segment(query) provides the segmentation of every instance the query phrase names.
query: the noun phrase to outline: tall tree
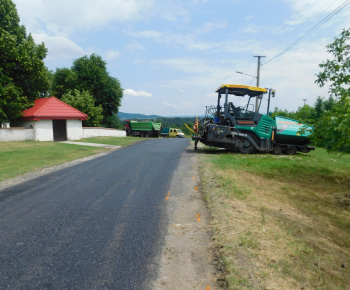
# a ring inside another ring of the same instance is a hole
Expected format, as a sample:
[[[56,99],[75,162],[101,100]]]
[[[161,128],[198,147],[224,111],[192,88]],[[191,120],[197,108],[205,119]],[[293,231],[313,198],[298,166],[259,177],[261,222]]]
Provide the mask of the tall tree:
[[[315,108],[312,107],[306,104],[306,105],[303,106],[298,108],[294,115],[294,119],[295,119],[301,122],[301,123],[305,123],[309,124],[313,123],[313,119],[315,112]]]
[[[331,96],[326,101],[323,97],[322,99],[320,96],[316,100],[314,109],[315,109],[313,117],[314,121],[314,123],[317,123],[320,118],[327,112],[333,109],[333,107],[335,103],[335,99]]]
[[[102,112],[102,106],[100,105],[96,107],[94,99],[91,94],[87,91],[81,92],[77,90],[68,92],[62,96],[61,100],[66,103],[80,111],[88,115],[88,119],[83,121],[83,126],[90,127],[97,127],[101,125],[102,117],[103,119]]]
[[[350,66],[350,29],[344,29],[341,33],[339,38],[335,38],[333,42],[327,45],[327,51],[333,55],[333,59],[319,65],[319,67],[324,70],[318,74],[315,82],[322,88],[326,83],[330,83],[329,91],[330,95],[335,97],[335,100],[330,98],[327,104],[329,111],[324,114],[314,126],[314,133],[312,136],[312,141],[317,145],[325,145],[329,151],[338,151],[338,150],[350,152]]]
[[[2,0],[0,6],[0,122],[6,122],[18,119],[21,115],[21,111],[30,107],[35,99],[46,94],[49,87],[49,83],[47,75],[47,70],[44,64],[43,60],[46,56],[47,50],[43,44],[36,45],[31,35],[27,36],[25,27],[19,24],[20,20],[14,3],[10,0]]]
[[[78,82],[76,73],[71,70],[72,69],[64,68],[57,68],[54,74],[53,74],[51,87],[52,93],[54,96],[60,99],[65,94],[76,89],[77,89]]]
[[[107,73],[106,62],[99,55],[93,54],[89,57],[85,56],[75,60],[71,69],[64,68],[56,70],[53,83],[53,90],[56,97],[61,98],[63,94],[67,93],[74,89],[81,91],[85,90],[90,92],[95,101],[96,106],[102,105],[102,111],[103,119],[102,124],[105,126],[110,127],[115,125],[115,117],[121,104],[121,100],[123,96],[123,91],[118,80]]]

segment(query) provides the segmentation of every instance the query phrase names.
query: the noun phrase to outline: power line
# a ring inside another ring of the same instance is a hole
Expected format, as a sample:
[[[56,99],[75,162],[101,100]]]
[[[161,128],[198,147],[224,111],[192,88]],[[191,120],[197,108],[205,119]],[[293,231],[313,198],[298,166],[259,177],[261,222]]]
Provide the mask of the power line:
[[[344,8],[348,5],[350,0],[347,0],[344,2],[339,6],[332,12],[324,18],[317,24],[307,32],[286,48],[281,52],[276,55],[271,59],[263,64],[264,65],[270,62],[274,59],[284,54],[285,53],[297,44],[305,37],[309,34],[314,30],[325,23],[334,16],[338,13]]]
[[[314,14],[315,16],[311,18],[308,22],[301,24],[297,27],[297,31],[296,28],[293,30],[292,30],[282,38],[281,38],[279,43],[274,45],[275,46],[270,47],[269,51],[273,52],[273,49],[280,46],[280,44],[284,42],[284,40],[288,39],[292,39],[295,37],[293,36],[297,34],[300,32],[309,25],[309,23],[313,21],[318,18],[318,15],[321,15],[325,10],[333,5],[337,0],[333,0],[331,3],[327,2],[317,10]],[[329,4],[327,7],[324,7],[328,4]],[[316,0],[316,2],[314,4],[318,2]],[[295,31],[296,29],[296,33]]]
[[[271,41],[267,41],[265,45],[263,46],[262,51],[263,51],[274,43],[275,43],[276,40],[284,34],[284,32],[287,28],[288,24],[285,24],[281,33],[280,34],[275,36]],[[296,20],[302,19],[300,18],[315,5],[319,0],[317,0],[305,11],[300,15],[299,16]],[[301,10],[302,10],[312,1],[310,0],[309,0],[303,7]]]

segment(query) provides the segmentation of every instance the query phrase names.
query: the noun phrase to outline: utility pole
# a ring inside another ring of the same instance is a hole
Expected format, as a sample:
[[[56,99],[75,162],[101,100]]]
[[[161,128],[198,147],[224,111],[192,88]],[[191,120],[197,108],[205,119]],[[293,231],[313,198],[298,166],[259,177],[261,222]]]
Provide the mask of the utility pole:
[[[303,99],[304,103],[304,107],[305,105],[305,101],[306,103],[307,99]]]
[[[259,87],[260,77],[260,69],[261,63],[260,61],[261,57],[267,57],[265,56],[253,56],[258,58],[257,74],[257,85],[255,86]],[[256,96],[256,100],[255,111],[258,112],[259,101],[258,96]]]

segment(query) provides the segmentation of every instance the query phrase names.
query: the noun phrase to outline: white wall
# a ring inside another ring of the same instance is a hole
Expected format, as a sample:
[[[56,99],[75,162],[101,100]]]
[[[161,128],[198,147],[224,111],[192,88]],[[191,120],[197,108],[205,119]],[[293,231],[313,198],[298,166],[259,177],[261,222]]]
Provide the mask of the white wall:
[[[24,141],[33,140],[34,138],[34,134],[33,129],[19,128],[3,128],[5,129],[0,129],[0,141]]]
[[[19,127],[6,128],[0,129],[0,141],[25,141],[29,140],[42,141],[53,141],[53,133],[52,120],[42,120],[40,121],[29,121],[17,123],[16,126],[21,126]],[[77,140],[82,138],[97,137],[101,136],[122,137],[126,137],[126,131],[122,130],[115,129],[109,128],[82,128],[82,120],[67,120],[67,140]]]
[[[25,127],[27,129],[33,129],[33,139],[31,140],[36,140],[37,142],[36,137],[36,123],[39,121],[20,121],[15,123],[15,126],[21,127]]]
[[[35,131],[34,136],[34,140],[37,141],[53,141],[53,129],[52,120],[42,120],[34,122],[35,127],[33,126]]]
[[[67,132],[67,140],[77,140],[83,138],[82,120],[66,120]]]
[[[22,121],[16,124],[20,126],[28,128],[33,128],[34,132],[34,138],[32,138],[36,141],[53,141],[53,131],[52,120],[42,120],[38,121]]]
[[[6,122],[8,123],[0,123],[2,125],[0,127],[3,128],[10,128],[10,123]]]
[[[121,137],[126,137],[126,131],[122,130],[115,129],[109,128],[96,128],[90,127],[92,128],[84,128],[82,129],[83,133],[83,138],[96,137],[104,136]]]

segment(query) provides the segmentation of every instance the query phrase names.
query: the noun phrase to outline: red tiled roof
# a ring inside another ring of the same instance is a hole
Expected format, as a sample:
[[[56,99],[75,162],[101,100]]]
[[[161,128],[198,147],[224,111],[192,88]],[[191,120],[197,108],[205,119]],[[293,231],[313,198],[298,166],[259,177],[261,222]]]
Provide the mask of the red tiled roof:
[[[33,107],[23,111],[22,119],[26,121],[32,120],[51,119],[76,119],[85,120],[89,117],[83,113],[69,105],[54,97],[50,97],[48,98],[40,98],[34,101],[36,103]]]

